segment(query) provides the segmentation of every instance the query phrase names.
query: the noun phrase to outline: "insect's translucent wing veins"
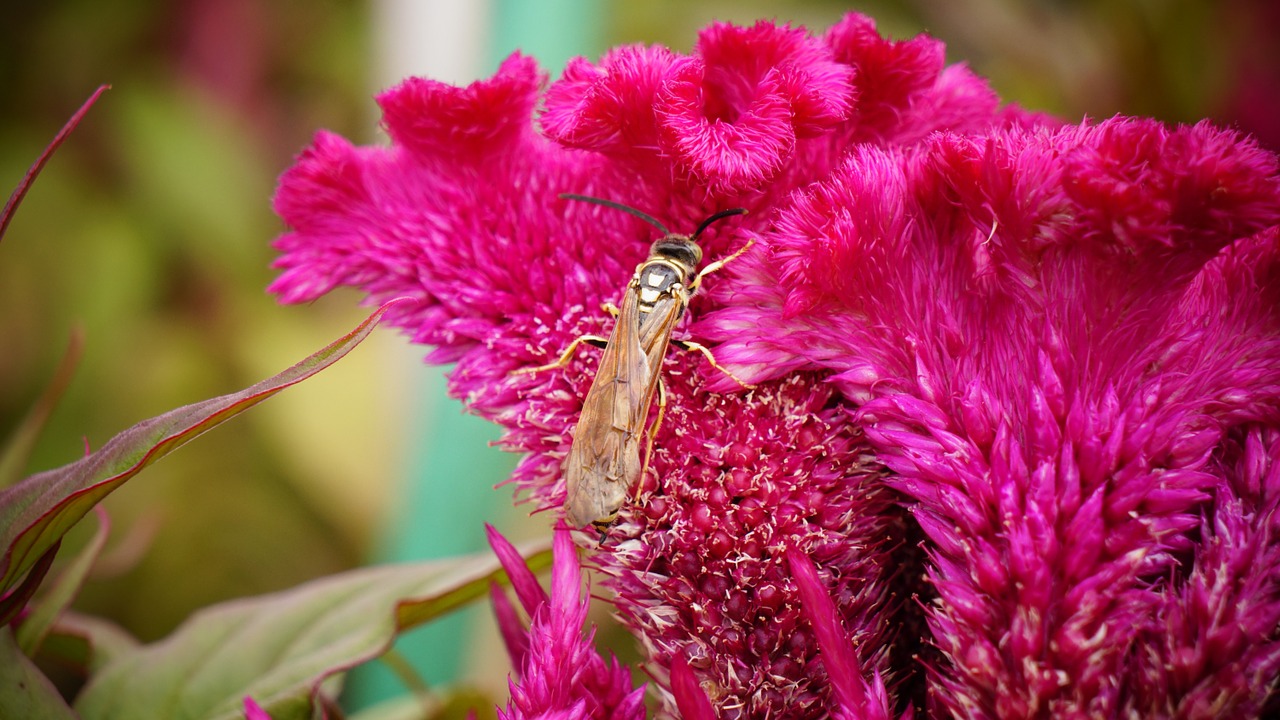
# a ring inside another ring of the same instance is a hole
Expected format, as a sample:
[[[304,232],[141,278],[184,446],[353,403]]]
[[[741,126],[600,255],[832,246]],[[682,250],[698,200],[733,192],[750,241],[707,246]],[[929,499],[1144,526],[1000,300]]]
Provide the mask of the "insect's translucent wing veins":
[[[646,355],[651,375],[637,406],[636,426],[639,430],[644,427],[660,377],[662,364],[666,354],[673,329],[687,303],[687,299],[682,292],[676,295],[664,295],[657,300],[640,329],[639,336],[639,344]]]
[[[648,394],[645,389],[656,381],[639,339],[639,293],[628,287],[614,330],[601,357],[598,371],[586,398],[577,424],[566,468],[567,496],[565,506],[570,522],[580,527],[612,516],[625,500],[629,489],[639,476],[639,436],[642,428],[644,408],[640,407]]]

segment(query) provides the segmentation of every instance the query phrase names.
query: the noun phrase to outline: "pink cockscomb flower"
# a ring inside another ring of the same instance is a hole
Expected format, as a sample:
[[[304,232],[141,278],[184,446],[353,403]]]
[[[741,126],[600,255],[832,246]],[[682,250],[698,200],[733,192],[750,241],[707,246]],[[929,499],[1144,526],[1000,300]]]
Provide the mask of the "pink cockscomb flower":
[[[581,594],[583,578],[569,529],[561,524],[556,530],[553,545],[552,591],[549,599],[515,548],[493,528],[487,525],[488,540],[515,587],[516,594],[532,621],[528,631],[522,629],[505,595],[494,585],[493,596],[499,627],[509,649],[519,680],[511,680],[511,700],[505,712],[498,711],[503,720],[542,718],[546,720],[640,720],[644,719],[643,686],[633,689],[629,670],[615,659],[606,664],[592,646],[592,632],[583,632],[589,602]]]
[[[718,357],[755,382],[820,370],[853,407],[858,424],[926,538],[929,640],[941,654],[928,675],[930,715],[978,718],[1067,717],[1257,717],[1280,675],[1280,524],[1280,234],[1278,159],[1243,137],[1205,125],[1172,129],[1146,120],[1114,119],[1097,125],[937,136],[911,148],[858,147],[830,177],[795,194],[761,238],[763,251],[743,260],[736,301],[701,321],[705,334],[724,340]]]
[[[706,29],[689,57],[651,46],[614,49],[597,64],[579,58],[543,93],[546,78],[530,58],[514,54],[491,79],[460,88],[415,77],[379,97],[391,146],[360,148],[324,132],[282,178],[274,206],[292,229],[276,242],[282,274],[271,287],[285,302],[306,302],[342,284],[362,288],[373,302],[409,294],[421,302],[389,319],[433,350],[428,360],[456,363],[449,386],[473,411],[504,426],[504,446],[527,455],[511,479],[540,507],[558,507],[564,500],[561,466],[599,354],[584,348],[565,369],[513,376],[514,370],[547,363],[583,333],[602,333],[611,322],[600,304],[615,301],[654,238],[649,227],[622,212],[558,198],[565,191],[625,202],[686,233],[715,211],[744,206],[750,214],[714,225],[700,240],[708,260],[723,257],[772,224],[776,209],[795,189],[829,174],[852,147],[911,145],[942,129],[963,132],[1036,123],[1029,114],[1000,108],[992,91],[963,67],[945,67],[941,43],[926,37],[889,42],[864,17],[852,15],[823,35],[766,22],[747,27],[717,24]],[[892,668],[893,647],[894,609],[905,606],[897,553],[915,551],[904,516],[880,480],[882,471],[839,393],[818,373],[795,373],[748,392],[710,393],[706,384],[718,375],[698,355],[673,351],[662,370],[670,399],[638,501],[623,508],[617,525],[593,558],[616,595],[619,614],[645,646],[666,709],[675,711],[665,672],[671,657],[683,656],[725,718],[787,712],[793,717],[822,717],[834,702],[782,550],[796,547],[828,571],[842,620],[859,641],[860,668],[898,684],[913,673]],[[687,313],[695,318],[735,301],[732,269],[708,279]],[[675,336],[699,339],[686,323]],[[541,102],[540,134],[531,120]]]
[[[292,230],[277,240],[281,275],[271,287],[286,302],[307,302],[340,285],[361,288],[372,304],[407,294],[420,302],[390,318],[442,362],[456,362],[449,388],[475,412],[504,426],[504,447],[526,455],[511,479],[538,508],[558,509],[566,495],[561,469],[599,353],[585,347],[562,369],[512,374],[551,361],[582,333],[604,334],[612,322],[600,304],[615,302],[654,238],[648,226],[622,212],[557,197],[568,192],[625,202],[686,233],[717,210],[747,208],[699,238],[709,262],[755,241],[754,247],[702,285],[675,337],[718,344],[717,358],[757,387],[744,389],[696,355],[671,350],[662,369],[668,401],[644,479],[604,541],[581,534],[623,621],[641,641],[664,713],[731,718],[890,717],[1198,716],[1223,708],[1257,714],[1277,676],[1274,481],[1280,425],[1275,276],[1276,160],[1242,137],[1205,126],[1173,129],[1137,119],[1074,127],[1005,106],[964,66],[944,66],[942,45],[928,37],[886,41],[865,17],[851,15],[822,35],[772,23],[709,26],[689,56],[654,47],[619,47],[595,63],[578,58],[551,85],[530,58],[512,55],[492,78],[461,88],[415,78],[380,96],[390,147],[358,147],[324,132],[283,177],[274,204]],[[536,638],[514,630],[514,609],[497,602],[513,654],[532,657]],[[538,684],[572,670],[543,662]]]

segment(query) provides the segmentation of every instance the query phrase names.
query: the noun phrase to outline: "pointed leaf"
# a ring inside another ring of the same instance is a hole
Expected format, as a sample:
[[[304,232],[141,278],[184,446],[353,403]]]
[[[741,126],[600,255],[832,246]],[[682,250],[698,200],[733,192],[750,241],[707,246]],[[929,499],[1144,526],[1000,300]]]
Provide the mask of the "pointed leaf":
[[[72,464],[31,476],[0,493],[0,593],[8,590],[28,571],[39,557],[60,538],[101,499],[144,468],[190,440],[269,397],[333,364],[365,338],[388,309],[411,300],[399,299],[384,304],[355,330],[285,371],[240,392],[186,406],[141,423],[112,438],[100,450]]]
[[[49,681],[19,649],[11,632],[6,628],[0,628],[0,708],[5,718],[21,718],[25,720],[75,720],[75,715]]]
[[[67,609],[78,594],[88,574],[105,545],[109,533],[110,523],[105,511],[100,507],[95,509],[98,521],[98,527],[90,541],[60,573],[44,595],[31,604],[31,611],[23,620],[15,634],[21,650],[30,657],[35,657],[55,621]]]
[[[272,720],[268,714],[250,697],[245,697],[243,701],[243,707],[245,715],[245,720]]]
[[[12,591],[0,598],[0,625],[8,625],[21,614],[30,600],[35,596],[40,585],[52,566],[61,543],[60,539],[52,544],[34,563],[31,569],[17,586]]]
[[[110,85],[101,85],[82,105],[65,124],[29,169],[23,179],[11,194],[0,214],[0,238],[3,238],[8,226],[18,207],[33,183],[35,179],[56,150],[75,128],[102,93],[109,89]]]
[[[163,717],[172,720],[241,718],[244,697],[251,697],[275,718],[309,718],[322,682],[385,652],[397,634],[485,595],[491,580],[510,584],[495,557],[484,555],[415,564],[366,568],[318,580],[280,593],[226,603],[200,611],[167,638],[113,662],[91,681],[74,705],[84,720]],[[544,547],[530,557],[531,566],[549,567],[551,551]]]

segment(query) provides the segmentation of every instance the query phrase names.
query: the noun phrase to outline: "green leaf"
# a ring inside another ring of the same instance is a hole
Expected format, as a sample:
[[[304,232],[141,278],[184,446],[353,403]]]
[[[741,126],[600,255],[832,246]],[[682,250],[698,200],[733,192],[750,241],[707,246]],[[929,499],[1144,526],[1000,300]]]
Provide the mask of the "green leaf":
[[[21,718],[25,720],[75,720],[76,716],[49,681],[19,649],[13,635],[8,628],[0,628],[0,706],[5,718]]]
[[[207,720],[241,718],[243,697],[250,696],[277,720],[310,718],[322,683],[385,652],[399,633],[486,595],[490,582],[508,582],[492,554],[421,563],[366,568],[317,580],[284,592],[226,603],[199,611],[167,638],[114,661],[90,682],[74,705],[84,720],[100,720],[161,717],[171,720]],[[549,567],[551,552],[545,545],[529,556],[530,568]]]
[[[101,449],[72,464],[31,476],[0,493],[0,594],[8,591],[35,563],[38,558],[55,543],[99,501],[144,468],[199,435],[278,392],[313,375],[340,359],[370,333],[380,318],[394,305],[412,301],[400,298],[382,306],[353,331],[285,371],[240,392],[182,407],[134,426],[109,440]]]
[[[20,649],[30,657],[35,657],[54,622],[67,609],[78,594],[83,583],[105,545],[109,532],[110,524],[105,511],[96,507],[98,519],[98,527],[91,540],[59,574],[46,593],[30,605],[31,610],[18,627],[16,636]]]

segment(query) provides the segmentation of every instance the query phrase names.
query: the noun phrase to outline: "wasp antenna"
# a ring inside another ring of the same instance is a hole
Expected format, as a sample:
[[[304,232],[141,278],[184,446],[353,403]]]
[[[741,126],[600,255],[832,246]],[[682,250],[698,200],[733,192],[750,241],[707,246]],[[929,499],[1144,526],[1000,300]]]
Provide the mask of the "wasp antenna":
[[[712,224],[724,218],[739,215],[747,214],[747,209],[743,208],[735,208],[718,212],[710,216],[701,223],[690,237],[695,240]]]
[[[641,211],[626,205],[605,199],[582,195],[567,193],[562,193],[557,196],[564,199],[578,200],[604,206],[623,211],[649,223],[657,228],[665,235],[672,234],[663,224],[651,216]]]

